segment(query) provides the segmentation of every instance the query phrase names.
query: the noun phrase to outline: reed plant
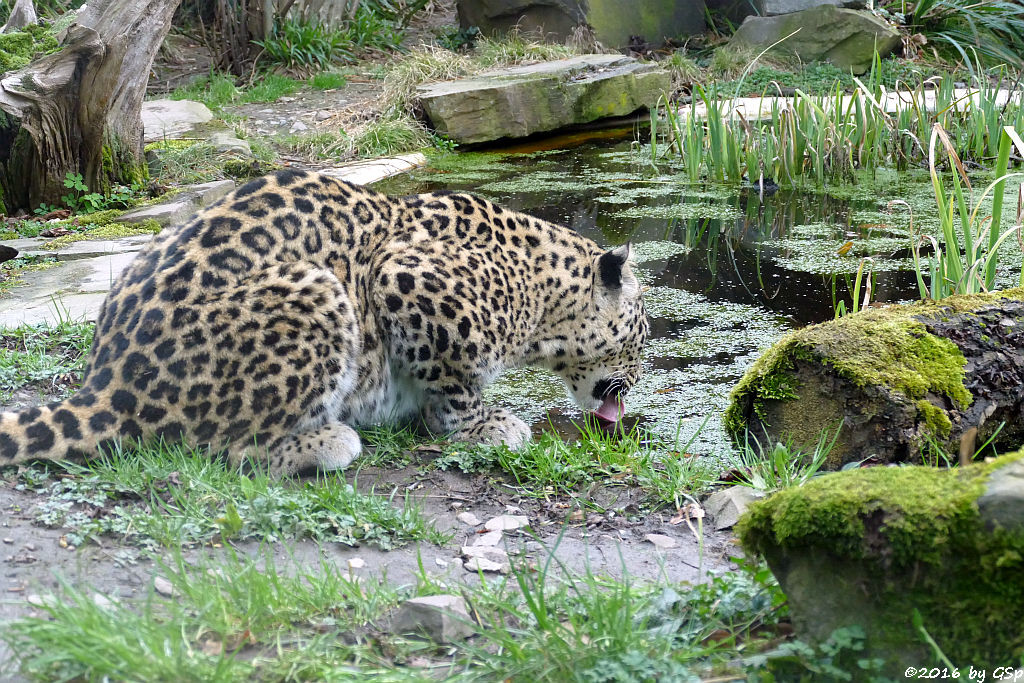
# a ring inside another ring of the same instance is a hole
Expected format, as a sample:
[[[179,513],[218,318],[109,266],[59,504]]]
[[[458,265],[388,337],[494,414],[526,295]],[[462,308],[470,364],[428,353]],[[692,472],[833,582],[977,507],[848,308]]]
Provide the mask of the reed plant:
[[[994,80],[977,65],[973,72],[974,87],[964,93],[950,76],[932,79],[913,87],[897,87],[903,102],[894,112],[886,111],[887,91],[881,82],[881,61],[877,57],[866,79],[853,78],[857,89],[849,96],[839,84],[828,94],[811,95],[798,89],[792,98],[763,97],[759,115],[750,121],[737,109],[735,100],[714,85],[694,85],[691,107],[681,108],[665,97],[652,120],[651,156],[655,162],[671,154],[684,159],[684,172],[689,181],[710,180],[724,182],[770,178],[782,186],[799,186],[806,182],[817,183],[855,181],[855,170],[889,165],[901,169],[928,162],[927,142],[934,125],[941,125],[959,158],[981,164],[997,155],[1002,126],[1024,130],[1024,107],[1019,94],[1002,97],[1003,92],[1017,93],[1021,78],[1011,79],[1003,69]]]
[[[1024,191],[1017,189],[1018,205],[1016,225],[1003,229],[1002,218],[1005,191],[1011,180],[1024,177],[1024,173],[1007,173],[1011,149],[1016,147],[1017,153],[1024,155],[1024,142],[1013,126],[1004,126],[1000,133],[994,180],[975,198],[969,177],[949,135],[939,124],[934,124],[928,147],[930,174],[939,215],[940,237],[916,234],[911,214],[910,228],[913,256],[921,298],[941,299],[956,294],[973,294],[990,291],[994,288],[1000,248],[1012,235],[1020,239]],[[923,266],[919,247],[929,242],[934,252]],[[940,167],[948,162],[952,191],[947,189]],[[982,209],[988,196],[992,197],[992,215],[985,218]],[[1024,264],[1021,264],[1020,283],[1024,287]]]

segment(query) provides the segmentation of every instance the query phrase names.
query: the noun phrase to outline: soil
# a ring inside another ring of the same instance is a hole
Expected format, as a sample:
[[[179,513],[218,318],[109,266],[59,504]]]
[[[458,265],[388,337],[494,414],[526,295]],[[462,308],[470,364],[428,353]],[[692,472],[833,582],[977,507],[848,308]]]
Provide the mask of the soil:
[[[480,527],[470,527],[455,518],[459,512],[472,511],[482,522],[504,513],[528,516],[531,530],[505,532],[503,547],[511,557],[540,565],[553,553],[558,568],[551,574],[567,571],[641,580],[697,583],[735,567],[729,558],[739,553],[729,532],[716,532],[705,523],[701,539],[684,523],[671,524],[672,510],[644,514],[639,506],[643,493],[630,487],[598,487],[575,500],[537,498],[525,495],[486,475],[467,475],[409,466],[397,469],[366,468],[354,471],[352,478],[361,492],[394,493],[394,505],[412,502],[442,530],[450,530],[455,535],[445,547],[423,542],[384,552],[372,546],[354,547],[301,540],[274,545],[273,555],[279,567],[318,567],[324,561],[348,572],[348,561],[359,557],[366,564],[359,574],[384,577],[393,585],[414,585],[421,566],[431,575],[451,583],[478,584],[481,575],[464,569],[459,559],[459,547],[472,544]],[[108,536],[93,539],[81,548],[68,547],[62,528],[47,528],[34,521],[39,496],[15,489],[16,478],[11,472],[0,484],[0,623],[38,613],[29,598],[58,590],[61,580],[79,589],[119,598],[145,597],[158,571],[158,562],[139,547]],[[675,547],[660,549],[644,537],[654,532],[675,540]],[[265,551],[257,541],[234,544],[239,553],[255,556]],[[187,559],[224,552],[223,548],[209,546],[187,550]],[[590,503],[603,513],[572,513],[588,506],[579,503]],[[4,644],[0,644],[0,662],[7,658]],[[484,580],[496,580],[500,574],[486,574]]]

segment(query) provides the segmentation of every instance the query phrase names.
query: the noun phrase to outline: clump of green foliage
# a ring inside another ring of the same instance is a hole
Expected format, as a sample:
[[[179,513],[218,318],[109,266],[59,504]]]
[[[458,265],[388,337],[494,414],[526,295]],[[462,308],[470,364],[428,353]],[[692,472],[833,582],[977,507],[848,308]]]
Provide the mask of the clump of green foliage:
[[[15,70],[27,65],[39,54],[45,54],[56,50],[58,46],[56,39],[46,28],[40,25],[31,25],[22,30],[4,34],[0,34],[0,73]]]

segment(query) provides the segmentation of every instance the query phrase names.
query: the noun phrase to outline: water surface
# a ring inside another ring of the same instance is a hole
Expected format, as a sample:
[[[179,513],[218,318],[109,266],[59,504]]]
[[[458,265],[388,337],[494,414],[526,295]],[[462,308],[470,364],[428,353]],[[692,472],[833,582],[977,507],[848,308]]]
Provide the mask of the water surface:
[[[919,296],[909,248],[907,209],[887,206],[892,198],[910,202],[919,231],[934,228],[935,212],[925,170],[900,173],[884,170],[861,174],[856,183],[829,189],[782,190],[765,197],[752,187],[686,184],[672,159],[652,164],[648,149],[625,132],[625,138],[603,133],[582,143],[577,137],[546,141],[544,150],[530,145],[489,153],[454,154],[433,159],[432,166],[376,184],[377,189],[396,195],[441,190],[468,191],[514,209],[569,226],[606,247],[632,241],[652,326],[652,336],[646,352],[644,376],[627,398],[627,408],[659,437],[702,455],[723,454],[731,447],[720,423],[730,390],[756,358],[788,329],[834,318],[834,305],[842,299],[848,307],[853,278],[863,257],[871,257],[873,302],[898,302]],[[560,380],[546,370],[524,369],[508,372],[488,391],[490,399],[508,406],[530,421],[544,425],[552,416],[579,416]]]

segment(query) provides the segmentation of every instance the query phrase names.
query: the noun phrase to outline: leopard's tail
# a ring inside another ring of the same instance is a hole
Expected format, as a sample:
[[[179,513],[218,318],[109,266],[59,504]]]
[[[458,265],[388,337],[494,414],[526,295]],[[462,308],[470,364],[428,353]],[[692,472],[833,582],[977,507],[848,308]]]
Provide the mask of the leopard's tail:
[[[112,411],[94,408],[94,396],[86,389],[68,399],[19,411],[0,413],[0,467],[36,459],[54,460],[73,459],[84,459],[97,455],[102,446],[124,436],[126,422]]]

